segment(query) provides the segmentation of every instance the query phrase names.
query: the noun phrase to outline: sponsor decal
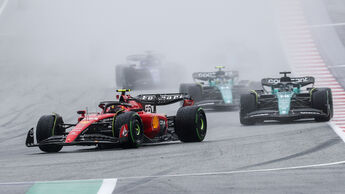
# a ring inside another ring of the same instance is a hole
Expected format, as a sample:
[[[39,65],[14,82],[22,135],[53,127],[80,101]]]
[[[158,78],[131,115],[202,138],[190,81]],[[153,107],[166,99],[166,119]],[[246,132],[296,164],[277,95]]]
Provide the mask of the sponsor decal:
[[[142,100],[151,101],[157,100],[159,101],[170,100],[174,100],[183,98],[183,95],[181,94],[165,94],[160,95],[143,95],[140,97]]]
[[[301,77],[299,78],[291,78],[291,81],[296,82],[307,82],[311,80],[307,77]]]
[[[300,114],[321,114],[318,112],[300,112]]]
[[[215,77],[216,73],[214,72],[201,72],[196,75],[201,78]]]
[[[280,79],[268,79],[267,82],[271,84],[275,84],[280,83]]]
[[[128,135],[128,125],[126,124],[122,126],[120,132],[120,137],[127,137]]]
[[[298,77],[296,78],[291,78],[291,82],[306,82],[311,81],[310,78],[306,77]],[[269,78],[268,80],[267,78],[267,83],[271,84],[275,84],[280,83],[280,79],[278,78]]]
[[[251,117],[255,117],[264,116],[268,116],[270,114],[265,113],[262,113],[253,115],[249,116]]]
[[[150,105],[145,105],[145,112],[151,113],[154,112],[153,109],[154,108]]]
[[[183,98],[183,95],[182,94],[179,94],[175,95],[160,95],[160,98],[158,99],[163,100],[174,100],[178,99]]]

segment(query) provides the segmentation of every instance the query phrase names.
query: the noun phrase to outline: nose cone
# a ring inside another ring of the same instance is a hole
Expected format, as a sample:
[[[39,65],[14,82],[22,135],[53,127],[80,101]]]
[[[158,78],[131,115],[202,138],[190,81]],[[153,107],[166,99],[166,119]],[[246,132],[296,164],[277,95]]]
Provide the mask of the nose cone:
[[[233,103],[232,102],[232,92],[231,87],[227,86],[221,86],[217,88],[220,90],[220,91],[223,98],[224,103],[229,104]]]
[[[289,113],[290,109],[290,104],[293,93],[291,92],[282,92],[277,94],[278,101],[278,105],[279,113],[283,115],[285,115]]]
[[[71,143],[72,142],[77,138],[78,134],[77,134],[72,130],[68,135],[66,138],[65,143]]]

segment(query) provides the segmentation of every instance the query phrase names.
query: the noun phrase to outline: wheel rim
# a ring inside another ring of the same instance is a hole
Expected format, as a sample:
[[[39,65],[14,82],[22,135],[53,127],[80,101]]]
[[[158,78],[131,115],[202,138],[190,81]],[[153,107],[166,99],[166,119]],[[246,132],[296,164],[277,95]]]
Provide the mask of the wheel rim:
[[[206,132],[206,122],[205,117],[201,111],[200,110],[202,109],[199,109],[196,116],[197,127],[196,129],[197,135],[199,139],[199,140],[203,140],[205,136]]]
[[[140,126],[137,122],[135,129],[136,135],[139,136],[140,134],[140,129],[141,131]]]
[[[130,128],[131,126],[131,135],[130,133],[132,142],[138,145],[140,145],[142,140],[141,135],[142,137],[141,132],[142,134],[142,128],[139,120],[137,118],[133,120],[132,120],[131,124]],[[132,127],[133,125],[133,129]]]
[[[202,119],[200,120],[201,122],[200,130],[203,131],[204,129],[204,120]]]

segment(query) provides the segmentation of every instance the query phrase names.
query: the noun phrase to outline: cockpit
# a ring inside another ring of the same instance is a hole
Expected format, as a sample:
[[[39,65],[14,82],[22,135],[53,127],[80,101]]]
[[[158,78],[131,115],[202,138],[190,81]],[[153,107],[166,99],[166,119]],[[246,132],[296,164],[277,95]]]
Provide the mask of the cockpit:
[[[273,95],[274,94],[278,92],[289,92],[300,93],[300,84],[292,82],[292,79],[286,75],[292,73],[290,72],[282,72],[280,73],[285,75],[284,76],[280,78],[279,82],[271,86],[272,90]]]
[[[300,86],[299,84],[295,84],[290,82],[280,82],[282,83],[278,83],[274,85],[272,85],[272,91],[273,93],[282,92],[292,92],[299,93],[300,91]]]

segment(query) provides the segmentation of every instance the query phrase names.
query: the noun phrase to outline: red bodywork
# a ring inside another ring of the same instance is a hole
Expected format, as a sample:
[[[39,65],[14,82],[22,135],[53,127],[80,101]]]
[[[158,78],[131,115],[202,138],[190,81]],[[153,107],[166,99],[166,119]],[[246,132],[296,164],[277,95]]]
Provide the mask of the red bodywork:
[[[141,118],[144,128],[144,134],[149,138],[153,138],[157,136],[161,131],[161,124],[165,125],[165,133],[167,132],[168,126],[168,120],[166,115],[158,114],[157,113],[145,112],[143,105],[135,100],[129,95],[121,95],[116,97],[120,99],[120,100],[131,105],[132,106],[127,106],[117,105],[124,111],[122,112],[127,112],[133,110],[139,110],[141,111],[136,111]],[[71,143],[86,129],[93,123],[108,118],[112,118],[118,113],[107,113],[104,109],[101,113],[85,115],[85,111],[80,111],[81,116],[78,119],[79,123],[70,131],[66,138],[65,143]],[[125,137],[129,134],[125,131],[129,127],[124,125],[121,129],[119,137]],[[183,102],[183,106],[192,106],[194,103],[194,101],[190,99],[185,99]],[[153,121],[158,119],[159,125],[154,126]],[[104,107],[99,107],[102,108]]]

